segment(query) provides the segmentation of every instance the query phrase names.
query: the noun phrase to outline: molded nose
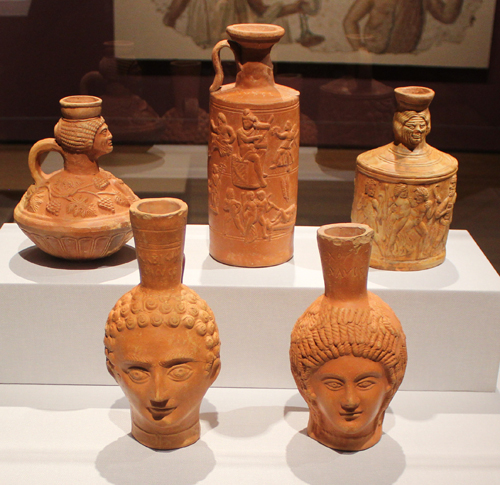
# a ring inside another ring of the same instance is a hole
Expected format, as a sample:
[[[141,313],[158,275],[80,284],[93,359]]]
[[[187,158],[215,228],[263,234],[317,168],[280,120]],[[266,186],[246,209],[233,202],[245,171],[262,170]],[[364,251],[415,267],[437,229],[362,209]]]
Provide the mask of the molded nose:
[[[152,397],[150,400],[153,406],[161,407],[165,405],[169,399],[168,394],[168,387],[166,384],[165,379],[163,379],[161,373],[154,373],[153,380],[154,388],[152,391]]]
[[[344,397],[341,403],[341,406],[344,410],[349,411],[353,411],[359,406],[360,402],[360,401],[356,393],[350,386],[348,386]]]

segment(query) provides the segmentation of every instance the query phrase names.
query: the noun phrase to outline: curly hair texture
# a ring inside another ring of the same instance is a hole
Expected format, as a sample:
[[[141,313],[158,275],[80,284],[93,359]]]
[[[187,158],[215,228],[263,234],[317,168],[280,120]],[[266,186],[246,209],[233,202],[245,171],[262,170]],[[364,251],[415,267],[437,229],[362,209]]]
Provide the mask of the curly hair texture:
[[[104,340],[107,366],[109,372],[113,375],[112,353],[116,344],[116,340],[120,335],[138,328],[143,328],[148,326],[157,327],[165,327],[165,332],[170,328],[183,327],[196,333],[204,340],[207,353],[207,363],[206,372],[210,371],[220,358],[220,343],[218,330],[213,313],[205,301],[185,285],[181,285],[181,291],[169,293],[153,291],[144,291],[141,287],[137,286],[120,298],[109,314],[105,328],[105,336]]]
[[[307,387],[308,380],[312,374],[328,361],[347,355],[368,359],[381,364],[385,370],[391,388],[382,406],[381,413],[385,410],[403,380],[407,361],[406,339],[399,322],[388,305],[375,295],[369,294],[370,308],[338,308],[324,295],[317,299],[298,320],[293,330],[290,352],[291,367],[298,389],[310,407],[311,401]],[[395,324],[390,321],[388,315],[394,315]]]
[[[58,144],[65,150],[71,153],[84,153],[92,149],[95,136],[98,130],[105,122],[104,118],[101,116],[82,120],[70,120],[63,118],[59,120],[54,129],[55,138]]]

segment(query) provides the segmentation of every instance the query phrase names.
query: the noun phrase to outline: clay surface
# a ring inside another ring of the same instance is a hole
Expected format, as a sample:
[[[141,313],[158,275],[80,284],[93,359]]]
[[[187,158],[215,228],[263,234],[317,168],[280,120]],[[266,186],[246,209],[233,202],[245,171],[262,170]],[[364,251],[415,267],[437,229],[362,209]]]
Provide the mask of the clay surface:
[[[394,270],[421,270],[440,265],[445,259],[445,247],[456,199],[456,191],[458,163],[455,158],[428,145],[425,139],[431,128],[429,106],[434,96],[434,91],[421,87],[403,87],[395,90],[398,107],[393,120],[395,139],[394,143],[360,154],[357,161],[354,198],[351,216],[352,222],[365,223],[375,230],[373,251],[370,265],[376,268]]]
[[[299,93],[291,88],[275,84],[270,57],[270,49],[285,33],[280,26],[261,24],[229,25],[227,31],[232,40],[219,42],[214,48],[213,58],[216,75],[211,91],[210,105],[211,131],[209,142],[208,177],[210,241],[210,254],[214,259],[227,264],[246,267],[260,267],[281,264],[293,257],[293,231],[296,218],[297,202],[299,135],[300,128]],[[237,64],[236,83],[222,85],[223,75],[219,51],[224,47],[232,48]]]
[[[111,132],[101,115],[101,99],[91,96],[69,96],[61,100],[62,117],[55,128],[55,137],[38,141],[31,149],[29,155],[29,167],[35,183],[31,185],[15,209],[14,218],[25,234],[42,250],[57,257],[79,260],[100,258],[118,251],[132,236],[129,214],[130,204],[138,199],[131,189],[119,179],[99,167],[98,158],[113,150]],[[63,158],[64,168],[50,174],[44,173],[41,167],[44,155],[51,151],[58,152]]]
[[[299,391],[308,404],[310,413],[307,431],[309,436],[330,448],[349,451],[364,450],[376,444],[381,439],[384,414],[392,398],[403,380],[407,359],[405,336],[399,321],[388,305],[366,289],[373,230],[365,225],[348,223],[323,226],[318,230],[318,241],[325,283],[325,294],[319,297],[298,320],[292,332],[290,354],[292,372]]]
[[[182,283],[184,237],[187,217],[187,205],[179,199],[144,199],[133,204],[130,210],[141,279],[140,284],[120,298],[108,317],[104,338],[108,370],[122,388],[130,403],[132,422],[132,434],[141,444],[156,449],[173,449],[187,446],[197,441],[200,435],[199,410],[204,395],[220,371],[220,341],[213,313],[204,300]]]

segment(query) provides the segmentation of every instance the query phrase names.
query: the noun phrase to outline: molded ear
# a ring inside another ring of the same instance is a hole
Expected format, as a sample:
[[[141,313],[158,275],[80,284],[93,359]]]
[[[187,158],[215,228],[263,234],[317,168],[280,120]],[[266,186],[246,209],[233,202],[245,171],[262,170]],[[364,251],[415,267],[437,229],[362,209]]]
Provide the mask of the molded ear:
[[[115,375],[115,370],[114,365],[109,361],[111,360],[107,359],[106,360],[107,369],[110,375],[118,382],[118,379],[116,373]]]
[[[221,364],[220,358],[217,358],[214,362],[211,367],[210,376],[211,383],[213,383],[216,379],[218,376],[220,372]]]
[[[310,387],[306,385],[306,386],[304,390],[304,398],[308,401],[313,404],[316,404],[316,398],[317,398],[316,394],[312,391]]]

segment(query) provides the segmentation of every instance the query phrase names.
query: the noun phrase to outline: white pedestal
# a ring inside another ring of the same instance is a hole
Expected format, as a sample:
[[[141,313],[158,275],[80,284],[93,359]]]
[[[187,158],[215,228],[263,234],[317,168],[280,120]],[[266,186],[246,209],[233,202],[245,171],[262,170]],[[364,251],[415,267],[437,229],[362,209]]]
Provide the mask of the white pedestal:
[[[134,251],[129,245],[112,257],[94,262],[78,263],[54,259],[34,247],[14,224],[5,224],[0,231],[0,330],[0,383],[70,384],[114,384],[106,370],[103,343],[104,326],[108,313],[118,298],[140,281]],[[500,310],[500,278],[466,231],[450,231],[446,261],[439,267],[424,271],[407,273],[370,270],[369,289],[383,298],[400,318],[407,336],[409,363],[402,389],[413,390],[495,391],[500,357],[500,327],[497,321]],[[323,290],[323,282],[316,242],[316,227],[297,227],[295,234],[295,257],[288,263],[271,268],[255,269],[236,268],[217,263],[208,255],[208,226],[192,226],[187,227],[185,282],[212,306],[220,330],[222,371],[215,385],[222,387],[295,388],[289,368],[288,352],[291,330],[296,320]]]

